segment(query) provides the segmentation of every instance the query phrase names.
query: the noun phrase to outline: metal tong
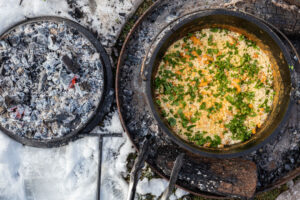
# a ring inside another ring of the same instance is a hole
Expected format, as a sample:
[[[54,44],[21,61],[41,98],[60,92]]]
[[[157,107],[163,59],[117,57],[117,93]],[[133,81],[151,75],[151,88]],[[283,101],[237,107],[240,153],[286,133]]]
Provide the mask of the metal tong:
[[[141,174],[141,171],[145,164],[145,160],[148,158],[150,146],[151,146],[151,143],[149,139],[145,139],[143,142],[141,150],[135,161],[134,165],[131,171],[130,178],[129,187],[129,191],[127,196],[127,200],[134,200],[136,192],[136,187]],[[168,186],[163,193],[161,200],[168,200],[174,188],[178,175],[183,163],[184,153],[182,153],[177,156],[171,173],[170,180]]]

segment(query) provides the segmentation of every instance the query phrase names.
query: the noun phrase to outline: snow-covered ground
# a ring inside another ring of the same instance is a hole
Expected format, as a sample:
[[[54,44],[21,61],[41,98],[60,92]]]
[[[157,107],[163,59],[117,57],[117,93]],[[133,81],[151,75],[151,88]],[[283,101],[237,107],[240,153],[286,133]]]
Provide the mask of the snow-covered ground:
[[[299,200],[300,198],[300,182],[299,180],[295,182],[293,181],[289,181],[287,184],[287,185],[289,188],[290,189],[282,193],[278,196],[276,200]]]
[[[78,140],[60,148],[42,149],[24,146],[16,142],[0,132],[0,200],[92,200],[96,199],[97,188],[98,164],[98,137],[88,137]],[[65,17],[76,21],[88,28],[98,32],[100,40],[106,48],[107,52],[111,52],[111,48],[115,43],[122,28],[126,21],[143,0],[77,0],[75,4],[82,12],[82,17],[74,19],[74,7],[68,5],[67,0],[24,0],[20,6],[20,0],[0,0],[0,33],[4,32],[7,28],[20,21],[31,17],[51,15]],[[101,195],[101,200],[121,200],[126,198],[128,186],[124,178],[128,174],[126,164],[129,153],[135,152],[129,139],[124,135],[120,138],[112,138],[106,137],[103,141]],[[167,184],[166,180],[159,179],[151,179],[150,181],[146,178],[139,183],[136,191],[141,194],[151,193],[159,197]],[[116,133],[123,133],[123,131],[116,111],[110,114],[112,117],[105,121],[105,130]],[[178,190],[170,199],[176,199],[185,194],[182,190]],[[94,132],[101,132],[97,127]],[[106,133],[102,130],[102,134]]]
[[[82,25],[88,28],[98,32],[99,37],[103,45],[107,47],[112,47],[115,43],[123,26],[128,18],[131,16],[143,0],[0,0],[0,33],[7,29],[7,28],[20,21],[29,18],[39,16],[59,16],[71,19],[78,22]],[[74,7],[79,8],[81,17],[76,16]],[[69,4],[66,2],[72,2]],[[22,2],[20,6],[20,2]]]

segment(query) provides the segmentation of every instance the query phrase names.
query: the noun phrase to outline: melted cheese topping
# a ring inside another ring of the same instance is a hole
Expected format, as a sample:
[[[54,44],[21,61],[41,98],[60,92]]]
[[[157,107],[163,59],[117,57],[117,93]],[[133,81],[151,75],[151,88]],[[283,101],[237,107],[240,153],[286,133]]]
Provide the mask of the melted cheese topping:
[[[270,58],[255,43],[239,33],[219,28],[207,28],[197,32],[190,34],[171,45],[165,54],[162,61],[159,66],[154,81],[156,102],[161,109],[161,113],[165,118],[174,132],[184,139],[194,143],[200,146],[219,148],[248,140],[262,125],[265,121],[271,109],[274,95],[273,82],[273,72],[271,66]]]

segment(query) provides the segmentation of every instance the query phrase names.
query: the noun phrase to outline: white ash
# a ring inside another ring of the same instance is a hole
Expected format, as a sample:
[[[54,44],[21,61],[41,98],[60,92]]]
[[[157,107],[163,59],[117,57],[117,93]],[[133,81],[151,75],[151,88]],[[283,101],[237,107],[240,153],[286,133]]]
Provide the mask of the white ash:
[[[41,138],[48,139],[60,137],[73,131],[79,128],[87,122],[97,107],[100,101],[104,84],[103,79],[103,66],[101,62],[99,54],[87,38],[71,27],[64,23],[59,23],[48,21],[37,22],[19,26],[8,33],[0,42],[0,122],[1,126],[16,134],[35,139]]]
[[[300,182],[298,181],[297,183],[293,183],[289,185],[289,190],[286,191],[280,194],[276,199],[277,200],[296,200],[300,199]]]

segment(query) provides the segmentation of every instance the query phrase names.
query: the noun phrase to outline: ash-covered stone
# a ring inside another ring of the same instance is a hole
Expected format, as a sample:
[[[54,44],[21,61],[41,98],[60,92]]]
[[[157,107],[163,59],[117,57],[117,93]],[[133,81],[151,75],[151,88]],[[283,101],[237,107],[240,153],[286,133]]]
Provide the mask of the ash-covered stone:
[[[36,139],[41,138],[46,139],[57,138],[67,134],[84,125],[92,116],[100,101],[104,84],[103,71],[103,67],[99,54],[87,38],[71,27],[64,23],[58,23],[50,21],[34,22],[17,27],[4,36],[0,42],[0,122],[1,126],[18,135]]]

